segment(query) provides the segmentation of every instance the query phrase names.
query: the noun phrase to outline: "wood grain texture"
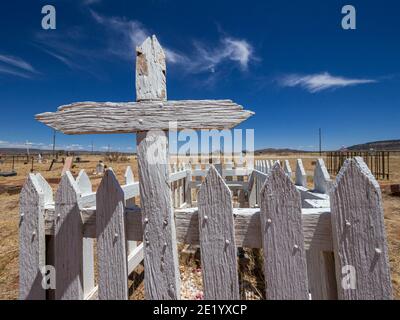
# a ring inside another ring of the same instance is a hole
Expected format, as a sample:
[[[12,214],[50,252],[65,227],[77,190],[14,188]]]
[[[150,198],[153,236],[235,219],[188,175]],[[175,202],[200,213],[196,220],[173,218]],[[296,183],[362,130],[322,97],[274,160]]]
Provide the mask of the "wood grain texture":
[[[169,166],[167,152],[167,138],[164,132],[142,132],[137,135],[137,148],[142,215],[144,246],[145,282],[145,294],[147,299],[179,299],[180,295],[180,278],[178,266],[178,256],[176,243],[175,226],[169,180]]]
[[[41,271],[45,264],[46,253],[45,250],[45,235],[44,231],[45,227],[44,216],[44,193],[34,174],[29,174],[20,194],[20,213],[19,236],[20,241],[19,262],[19,299],[24,300],[42,300],[46,299],[46,293],[41,284],[42,280],[42,276]]]
[[[298,299],[308,299],[308,284],[301,212],[301,201],[299,193],[288,177],[285,174],[278,163],[276,163],[267,177],[264,185],[260,193],[261,199],[261,229],[263,241],[264,261],[264,272],[266,284],[266,295],[267,299],[275,300]]]
[[[136,47],[136,101],[153,100],[167,100],[166,75],[166,58],[164,52],[155,35],[148,37],[140,46]]]
[[[333,241],[335,256],[338,293],[339,299],[364,299],[371,300],[392,299],[392,290],[384,221],[381,192],[377,182],[361,158],[354,158],[346,161],[338,175],[330,195],[331,200]],[[356,279],[355,289],[345,289],[342,285],[342,280],[345,276],[341,270],[346,266],[354,267]]]
[[[107,170],[102,180],[96,195],[97,210],[96,225],[97,233],[98,273],[98,296],[100,300],[128,300],[128,278],[126,249],[125,223],[124,194],[114,174],[111,170]]]
[[[55,196],[55,237],[54,241],[56,278],[56,283],[55,298],[58,300],[83,300],[83,226],[78,201],[80,195],[75,181],[70,172],[68,170],[62,177]]]
[[[324,251],[333,251],[332,241],[331,224],[329,208],[322,208],[318,209],[303,209],[302,214],[304,241],[306,250],[310,247],[317,248]],[[258,248],[262,248],[262,243],[260,227],[260,208],[233,208],[233,212],[235,223],[235,233],[236,245],[239,247]],[[175,210],[176,237],[178,242],[183,243],[197,245],[199,244],[198,208],[184,208]],[[140,208],[136,207],[126,208],[127,240],[143,241],[142,217]],[[84,209],[82,213],[84,224],[84,235],[88,237],[96,238],[96,209]],[[54,211],[46,210],[46,235],[50,235],[54,234]]]
[[[201,260],[204,296],[205,300],[232,300],[239,299],[239,287],[237,265],[237,255],[235,241],[232,201],[231,192],[214,166],[211,166],[207,176],[199,191],[198,198],[198,210],[200,237]]]
[[[53,113],[49,112],[36,115],[37,120],[53,128],[66,134],[126,133],[150,130],[169,130],[169,121],[176,121],[179,129],[228,129],[234,127],[254,114],[253,112],[245,110],[239,105],[229,100],[183,100],[179,101],[157,101],[120,103],[104,102],[80,102],[60,107],[58,111]]]
[[[333,252],[319,251],[321,250],[313,248],[306,251],[307,261],[307,270],[309,283],[309,287],[312,299],[313,300],[337,300],[337,291],[335,269],[334,261]]]

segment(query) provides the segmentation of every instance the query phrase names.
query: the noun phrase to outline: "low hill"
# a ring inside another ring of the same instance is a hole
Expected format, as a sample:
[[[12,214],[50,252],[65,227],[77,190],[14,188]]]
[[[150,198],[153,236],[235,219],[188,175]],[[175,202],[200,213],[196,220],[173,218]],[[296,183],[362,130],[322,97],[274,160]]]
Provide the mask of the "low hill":
[[[257,155],[268,153],[274,154],[287,153],[301,153],[316,152],[314,151],[310,151],[298,150],[286,148],[267,148],[263,149],[255,150],[254,154]]]
[[[378,151],[400,151],[400,139],[396,139],[398,140],[391,140],[377,141],[354,145],[347,148],[348,150],[357,151],[367,151],[372,149]]]

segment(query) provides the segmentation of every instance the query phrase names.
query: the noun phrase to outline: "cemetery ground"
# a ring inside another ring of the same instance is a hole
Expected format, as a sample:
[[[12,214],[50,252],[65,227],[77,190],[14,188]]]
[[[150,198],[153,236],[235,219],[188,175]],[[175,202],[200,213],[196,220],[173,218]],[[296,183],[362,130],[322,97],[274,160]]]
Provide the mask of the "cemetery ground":
[[[31,164],[24,164],[20,162],[14,166],[19,175],[12,177],[0,177],[0,299],[18,299],[18,293],[19,249],[18,236],[19,210],[19,188],[5,190],[4,186],[22,186],[31,168]],[[393,183],[400,183],[400,154],[393,154],[390,159],[391,175],[390,180],[379,180],[382,190],[385,218],[385,224],[388,241],[390,263],[394,297],[400,300],[400,196],[391,195],[388,186]],[[124,180],[124,173],[127,166],[131,165],[136,180],[138,176],[136,157],[134,156],[114,162],[110,162],[103,156],[82,156],[90,162],[75,163],[72,172],[75,177],[81,169],[85,169],[91,180],[95,191],[101,181],[101,177],[92,175],[99,160],[103,160],[108,167],[112,167],[121,184]],[[249,253],[245,266],[239,265],[240,274],[239,278],[241,290],[247,299],[260,299],[263,295],[263,289],[262,271],[258,266],[262,264],[254,259],[255,255]],[[201,274],[198,257],[194,256],[189,259],[180,259],[180,269],[182,281],[182,298],[191,299],[201,298]],[[312,187],[312,179],[311,174],[314,168],[313,161],[318,158],[318,154],[282,153],[278,154],[267,154],[256,156],[256,160],[263,159],[283,160],[288,159],[293,171],[296,167],[296,159],[301,158],[309,177],[308,184]],[[62,163],[55,163],[51,171],[47,171],[50,163],[34,163],[35,172],[40,172],[50,184],[54,190],[56,189],[63,165]],[[144,299],[143,283],[141,283],[131,299]],[[135,281],[130,281],[129,286],[136,285]],[[179,252],[182,253],[181,246]]]

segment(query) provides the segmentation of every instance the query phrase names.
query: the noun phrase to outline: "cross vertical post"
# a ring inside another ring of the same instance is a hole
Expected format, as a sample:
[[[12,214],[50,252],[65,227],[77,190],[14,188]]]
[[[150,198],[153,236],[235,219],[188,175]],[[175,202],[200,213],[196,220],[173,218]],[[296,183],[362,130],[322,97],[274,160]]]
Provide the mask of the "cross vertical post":
[[[174,216],[169,183],[168,132],[159,130],[137,132],[137,151],[140,185],[140,199],[142,210],[142,222],[144,239],[145,293],[147,299],[180,299],[180,281],[174,221]],[[156,37],[152,36],[151,38],[147,38],[141,46],[137,47],[136,74],[136,91],[137,101],[166,101],[166,72],[165,55]]]

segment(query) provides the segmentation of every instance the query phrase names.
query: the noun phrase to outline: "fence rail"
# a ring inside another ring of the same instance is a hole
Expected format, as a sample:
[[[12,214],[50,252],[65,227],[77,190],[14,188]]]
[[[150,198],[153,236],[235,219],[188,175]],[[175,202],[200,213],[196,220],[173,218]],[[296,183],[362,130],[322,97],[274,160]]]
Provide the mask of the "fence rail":
[[[141,185],[135,181],[131,169],[127,168],[124,185],[119,184],[112,169],[106,171],[97,192],[93,192],[89,178],[83,170],[75,180],[69,172],[64,175],[53,199],[53,191],[40,174],[30,174],[21,193],[20,208],[20,299],[128,299],[128,276],[148,254],[145,268],[150,268],[161,277],[177,265],[165,265],[178,260],[166,257],[167,248],[176,242],[200,245],[204,295],[205,299],[239,299],[238,271],[236,266],[237,248],[263,248],[267,299],[308,299],[311,293],[312,299],[392,299],[392,292],[380,189],[365,163],[359,157],[346,161],[335,181],[331,181],[322,160],[317,161],[314,174],[314,188],[310,190],[305,183],[305,172],[300,158],[294,174],[286,161],[282,169],[280,163],[267,160],[257,161],[254,167],[233,168],[231,164],[201,167],[181,164],[171,166],[168,180],[173,207],[173,218],[165,217],[156,228],[164,228],[173,220],[172,234],[166,234],[148,226],[154,223],[151,216],[145,215],[142,208],[136,205]],[[56,272],[56,289],[43,289],[42,281],[46,265],[54,265]],[[169,288],[156,288],[163,297],[179,297],[179,293],[171,293],[176,284],[171,283]],[[232,206],[234,193],[242,204],[248,204],[248,208]],[[98,277],[94,276],[94,259],[97,255]],[[156,236],[162,247],[151,247]],[[197,197],[192,198],[194,190],[199,190]],[[148,283],[149,290],[158,283]],[[97,239],[96,251],[93,245],[93,239]],[[145,274],[145,282],[153,281]],[[355,289],[351,277],[355,274]],[[347,286],[346,277],[350,279]]]
[[[362,157],[372,173],[376,179],[385,179],[389,180],[390,176],[390,151],[338,151],[334,152],[327,152],[326,157],[328,172],[335,175],[338,174],[346,159],[351,158],[358,157]]]

